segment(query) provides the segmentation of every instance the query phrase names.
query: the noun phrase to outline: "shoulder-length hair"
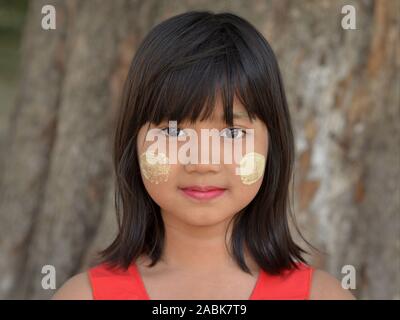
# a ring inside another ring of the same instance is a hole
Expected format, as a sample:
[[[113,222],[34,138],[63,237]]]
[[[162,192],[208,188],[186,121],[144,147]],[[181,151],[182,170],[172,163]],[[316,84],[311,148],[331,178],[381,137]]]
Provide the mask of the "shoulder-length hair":
[[[150,257],[152,267],[160,258],[163,250],[165,229],[159,207],[146,191],[140,173],[136,143],[139,129],[148,122],[158,125],[165,119],[196,121],[207,119],[212,113],[217,92],[221,94],[224,111],[224,118],[227,124],[233,125],[232,112],[234,96],[238,98],[252,118],[258,117],[267,127],[270,141],[264,177],[259,192],[248,205],[234,216],[230,247],[231,253],[242,270],[251,273],[243,258],[245,245],[254,259],[263,270],[271,274],[278,274],[285,269],[293,269],[301,262],[306,263],[301,254],[307,253],[295,242],[290,234],[288,220],[291,212],[289,202],[289,188],[294,162],[294,140],[289,112],[283,84],[277,60],[268,42],[249,22],[232,13],[214,13],[207,11],[191,11],[170,18],[154,27],[143,40],[132,61],[125,84],[115,134],[113,157],[116,179],[115,202],[118,225],[118,234],[112,243],[104,250],[99,253],[102,262],[127,269],[142,253]]]

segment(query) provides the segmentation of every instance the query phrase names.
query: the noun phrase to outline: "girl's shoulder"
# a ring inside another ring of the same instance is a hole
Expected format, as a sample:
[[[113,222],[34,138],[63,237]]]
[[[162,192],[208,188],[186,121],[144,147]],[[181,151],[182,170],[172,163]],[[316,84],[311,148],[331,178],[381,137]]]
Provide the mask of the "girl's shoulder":
[[[132,284],[132,271],[133,265],[126,270],[118,267],[112,267],[105,263],[100,263],[89,268],[84,272],[75,275],[67,280],[57,291],[53,296],[52,299],[57,300],[93,300],[106,298],[107,299],[113,299],[113,295],[115,292],[115,298],[119,299],[118,292],[124,292],[123,289],[129,288]]]
[[[112,266],[106,263],[99,264],[93,267],[88,270],[88,275],[92,291],[92,296],[94,300],[149,300],[143,283],[138,270],[136,262],[132,262],[128,268],[123,268],[120,266]]]
[[[307,287],[306,294],[308,300],[350,300],[355,298],[349,290],[343,288],[339,280],[326,271],[315,268],[307,263],[297,262],[297,269],[285,272],[284,273],[284,277],[286,277],[288,283],[292,282],[295,287],[301,287],[302,283],[306,289]]]
[[[88,272],[83,272],[78,274],[77,274],[67,280],[56,292],[51,299],[54,300],[93,300],[93,295]]]
[[[259,285],[255,291],[255,299],[269,300],[273,299],[286,300],[298,299],[305,300],[332,300],[336,299],[345,300],[354,298],[350,291],[343,288],[338,280],[327,272],[313,267],[307,264],[299,262],[296,268],[285,270],[278,275],[271,275],[267,273],[262,273],[262,278]]]
[[[312,273],[311,289],[310,294],[310,300],[354,300],[355,298],[352,294],[348,289],[344,289],[338,279],[333,276],[327,272],[319,269],[315,269]]]
[[[279,274],[272,274],[266,271],[261,270],[259,275],[257,284],[253,292],[251,299],[258,300],[308,300],[310,296],[311,282],[313,271],[312,267],[304,263],[298,262],[295,267],[290,267],[292,268],[282,270]]]

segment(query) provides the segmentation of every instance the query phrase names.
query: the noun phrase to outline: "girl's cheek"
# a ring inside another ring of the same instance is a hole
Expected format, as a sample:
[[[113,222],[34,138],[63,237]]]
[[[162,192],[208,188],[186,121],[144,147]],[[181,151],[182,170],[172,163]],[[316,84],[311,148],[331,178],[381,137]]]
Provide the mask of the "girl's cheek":
[[[152,183],[158,184],[161,182],[167,182],[171,169],[168,158],[165,154],[160,152],[156,155],[151,151],[145,151],[140,155],[139,159],[140,167],[143,177],[147,180]]]
[[[239,167],[239,173],[242,183],[246,185],[250,185],[255,183],[263,176],[265,168],[266,160],[265,156],[259,153],[251,152],[244,155],[240,162]]]

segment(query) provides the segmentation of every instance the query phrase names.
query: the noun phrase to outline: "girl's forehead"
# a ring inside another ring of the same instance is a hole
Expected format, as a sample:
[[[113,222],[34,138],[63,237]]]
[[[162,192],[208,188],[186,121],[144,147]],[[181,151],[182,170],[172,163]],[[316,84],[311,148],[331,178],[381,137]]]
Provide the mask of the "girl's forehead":
[[[214,106],[213,110],[209,116],[204,119],[200,117],[193,122],[188,119],[183,119],[180,121],[178,121],[180,124],[191,124],[200,122],[205,121],[224,124],[225,122],[224,118],[225,113],[223,105],[221,99],[216,99],[216,102]],[[252,118],[244,106],[240,102],[238,99],[234,99],[231,110],[233,120],[241,120],[246,121],[249,123],[253,123],[256,117],[256,115]],[[172,117],[169,117],[163,120],[166,122],[171,121],[177,121],[176,119],[172,119]]]
[[[238,99],[234,99],[233,101],[232,108],[232,112],[234,115],[241,116],[248,116],[248,114],[246,108],[242,105]],[[224,113],[223,103],[222,103],[221,99],[217,99],[214,108],[212,115],[214,118],[214,116],[218,119],[223,119]]]

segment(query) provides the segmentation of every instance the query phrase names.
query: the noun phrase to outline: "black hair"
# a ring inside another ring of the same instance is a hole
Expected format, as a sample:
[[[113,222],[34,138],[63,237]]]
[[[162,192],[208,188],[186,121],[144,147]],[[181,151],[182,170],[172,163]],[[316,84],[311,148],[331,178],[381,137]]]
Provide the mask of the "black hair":
[[[114,241],[100,253],[102,261],[114,266],[126,268],[144,253],[151,258],[151,266],[155,265],[162,255],[165,230],[159,207],[146,191],[140,173],[136,141],[139,129],[148,122],[157,124],[166,119],[195,121],[207,119],[212,113],[216,95],[221,93],[225,123],[232,125],[233,100],[236,96],[246,109],[251,119],[257,117],[266,124],[270,141],[264,176],[259,192],[248,205],[234,216],[231,243],[232,255],[242,270],[250,272],[244,260],[244,245],[262,270],[272,274],[278,274],[284,270],[296,268],[298,262],[306,263],[302,255],[305,251],[293,240],[289,228],[289,188],[294,162],[294,137],[283,83],[276,57],[268,42],[259,31],[246,20],[232,13],[214,13],[207,11],[190,11],[170,18],[155,26],[143,40],[132,61],[125,84],[115,132],[113,158],[116,177],[115,203],[119,231]]]

